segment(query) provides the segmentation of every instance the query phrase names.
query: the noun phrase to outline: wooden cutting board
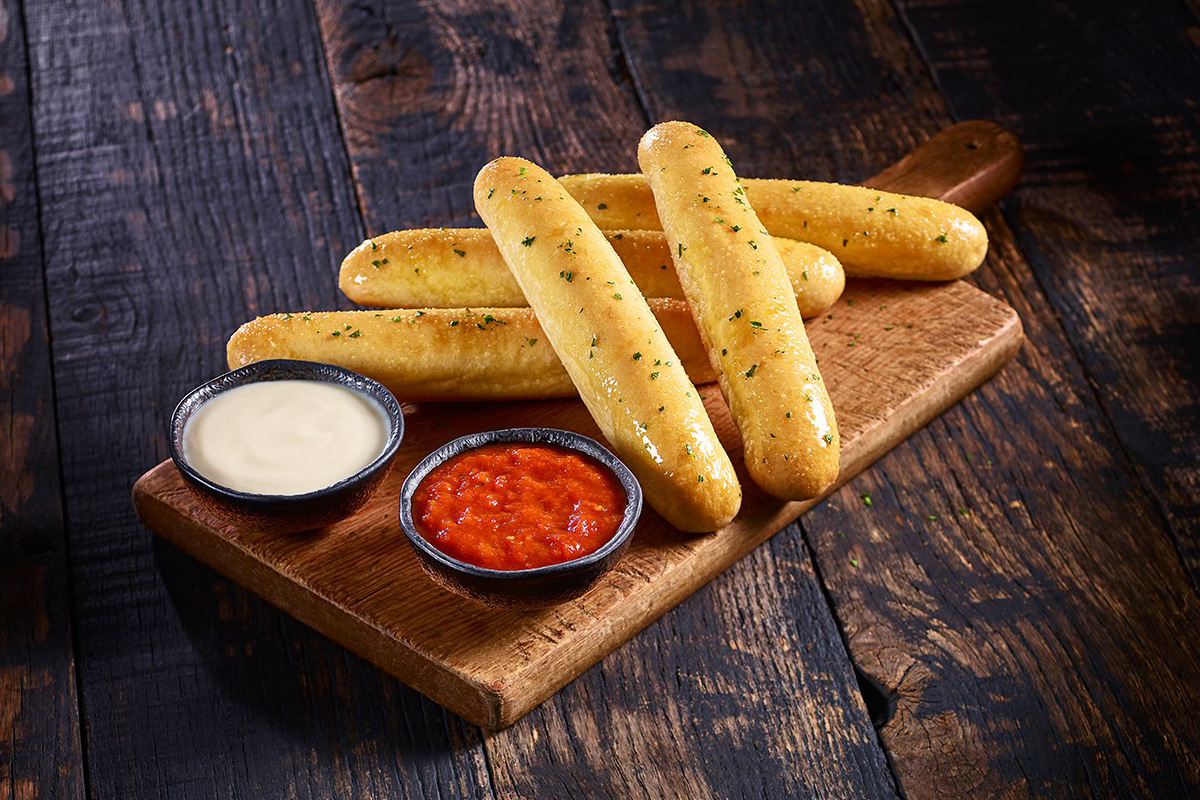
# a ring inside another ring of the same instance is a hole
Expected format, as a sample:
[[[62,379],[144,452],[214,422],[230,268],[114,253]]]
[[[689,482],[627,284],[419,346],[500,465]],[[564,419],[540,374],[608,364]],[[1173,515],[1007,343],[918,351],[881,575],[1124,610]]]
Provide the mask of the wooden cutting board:
[[[783,502],[762,494],[747,478],[740,462],[741,440],[715,384],[700,388],[719,437],[737,465],[745,493],[741,513],[727,529],[705,536],[682,535],[647,507],[625,558],[592,591],[575,601],[538,612],[488,610],[438,588],[422,573],[398,525],[398,490],[406,474],[428,453],[460,435],[499,427],[554,426],[603,439],[578,400],[483,404],[430,403],[406,405],[406,436],[389,478],[363,511],[335,526],[295,536],[235,528],[204,512],[169,460],[142,475],[132,493],[143,521],[160,536],[472,722],[493,729],[515,721],[817,502]],[[836,307],[807,326],[837,413],[843,446],[840,486],[1000,369],[1020,349],[1021,324],[1012,308],[965,283],[927,284],[852,280]],[[868,184],[876,187],[949,198],[970,208],[982,208],[1011,186],[1020,164],[1019,146],[1012,136],[987,123],[964,123],[940,134]]]

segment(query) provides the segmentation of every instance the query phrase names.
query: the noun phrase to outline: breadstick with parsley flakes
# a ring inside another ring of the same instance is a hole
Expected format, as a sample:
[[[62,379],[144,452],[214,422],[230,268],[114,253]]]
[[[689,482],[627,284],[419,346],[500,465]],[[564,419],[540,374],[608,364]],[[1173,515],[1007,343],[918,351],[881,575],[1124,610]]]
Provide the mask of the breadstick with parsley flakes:
[[[339,288],[354,302],[368,307],[389,308],[521,307],[528,304],[487,229],[441,228],[395,231],[367,239],[344,258],[339,273]],[[840,264],[830,252],[803,242],[779,239],[775,242],[792,281],[802,315],[807,319],[825,312],[840,297],[846,279]],[[665,236],[659,231],[605,231],[605,235],[645,297],[683,299]]]
[[[706,132],[692,124],[676,121],[655,125],[639,142],[638,161],[652,190],[657,211],[675,256],[676,270],[727,403],[743,437],[746,468],[755,482],[767,492],[782,499],[801,500],[818,496],[836,481],[839,465],[839,439],[833,409],[805,331],[786,272],[771,239],[760,222],[720,145]]]
[[[537,399],[574,396],[578,392],[530,308],[487,308],[479,309],[425,309],[283,313],[260,317],[241,325],[226,345],[230,370],[268,359],[281,358],[320,362],[342,366],[381,382],[402,401]],[[686,305],[680,300],[650,300],[652,310],[693,382],[704,383],[716,380]]]
[[[742,181],[748,200],[771,236],[807,242],[830,251],[841,262],[847,277],[939,281],[960,278],[981,265],[988,248],[987,232],[975,216],[958,206],[935,199],[886,192],[866,187],[810,181],[747,178]],[[650,187],[642,175],[579,174],[560,177],[560,182],[584,207],[599,227],[662,230]]]
[[[731,462],[718,439],[699,396],[633,280],[600,230],[591,222],[586,213],[545,170],[524,159],[505,157],[490,162],[479,172],[474,185],[475,205],[602,434],[639,480],[648,503],[676,528],[693,532],[713,531],[729,523],[740,508],[741,489]]]

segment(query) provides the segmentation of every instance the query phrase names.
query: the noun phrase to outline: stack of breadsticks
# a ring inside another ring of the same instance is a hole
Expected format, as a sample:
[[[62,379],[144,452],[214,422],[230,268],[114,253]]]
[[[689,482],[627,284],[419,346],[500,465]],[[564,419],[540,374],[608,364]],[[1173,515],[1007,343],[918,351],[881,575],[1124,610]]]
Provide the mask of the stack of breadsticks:
[[[488,228],[399,231],[368,239],[343,260],[339,286],[356,303],[390,310],[275,314],[248,322],[227,344],[231,368],[274,357],[335,363],[379,380],[402,400],[547,398],[579,394],[612,447],[639,478],[650,505],[681,531],[712,531],[733,520],[742,495],[732,464],[714,432],[694,385],[717,380],[743,437],[746,468],[754,482],[776,498],[805,499],[818,496],[837,480],[839,443],[835,415],[801,321],[827,310],[842,293],[846,276],[942,281],[959,277],[979,266],[988,247],[985,230],[971,214],[945,202],[844,185],[777,180],[740,180],[716,140],[688,122],[667,122],[650,129],[637,148],[642,175],[577,175],[556,180],[535,164],[518,158],[500,158],[483,167],[475,182],[475,205]]]

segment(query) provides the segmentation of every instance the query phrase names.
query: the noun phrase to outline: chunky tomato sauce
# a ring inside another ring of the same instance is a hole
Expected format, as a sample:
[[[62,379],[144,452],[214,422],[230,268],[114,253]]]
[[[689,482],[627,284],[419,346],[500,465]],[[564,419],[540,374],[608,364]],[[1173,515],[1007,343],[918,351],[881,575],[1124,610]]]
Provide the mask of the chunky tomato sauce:
[[[612,472],[591,458],[571,450],[541,444],[505,443],[485,446],[463,453],[434,469],[419,485],[412,500],[413,519],[420,534],[447,556],[481,567],[503,570],[520,570],[562,563],[595,552],[613,537],[622,521],[626,499],[625,491]]]

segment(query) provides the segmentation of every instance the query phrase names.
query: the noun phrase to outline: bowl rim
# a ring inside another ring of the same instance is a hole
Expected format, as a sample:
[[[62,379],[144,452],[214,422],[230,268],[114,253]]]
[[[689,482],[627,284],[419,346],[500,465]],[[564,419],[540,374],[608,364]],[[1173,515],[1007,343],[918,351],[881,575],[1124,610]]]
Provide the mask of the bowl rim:
[[[573,431],[544,427],[518,427],[479,432],[458,437],[432,452],[414,467],[402,485],[399,498],[400,526],[412,545],[424,555],[444,566],[472,577],[503,581],[550,577],[571,573],[603,561],[627,544],[640,518],[643,504],[643,492],[639,482],[627,465],[595,439]],[[482,567],[451,557],[437,548],[417,531],[412,515],[412,498],[417,488],[433,469],[463,453],[489,445],[509,442],[516,443],[546,444],[581,453],[592,458],[614,474],[626,492],[626,502],[621,522],[611,538],[595,551],[571,560],[551,565],[513,570],[505,570]]]
[[[349,369],[333,364],[292,359],[266,359],[226,372],[195,387],[180,400],[171,416],[168,442],[171,459],[186,478],[212,493],[245,506],[266,508],[313,502],[332,497],[344,490],[369,479],[388,466],[398,451],[405,432],[405,421],[400,403],[383,384]],[[334,484],[302,494],[266,494],[241,491],[213,481],[195,469],[183,454],[183,439],[188,420],[210,399],[230,390],[254,383],[263,383],[279,380],[305,380],[336,384],[368,398],[378,406],[388,422],[388,436],[380,454],[361,469]]]

